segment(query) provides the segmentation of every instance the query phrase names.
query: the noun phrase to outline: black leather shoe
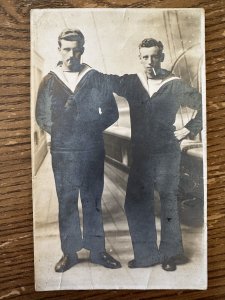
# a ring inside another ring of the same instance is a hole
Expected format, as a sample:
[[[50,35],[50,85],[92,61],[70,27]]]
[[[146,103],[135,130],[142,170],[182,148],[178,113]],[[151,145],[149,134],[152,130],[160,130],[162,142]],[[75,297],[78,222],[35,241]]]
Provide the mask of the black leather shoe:
[[[60,272],[60,273],[64,272],[68,270],[72,267],[78,263],[78,258],[76,253],[75,255],[67,256],[68,255],[62,256],[62,257],[56,265],[55,268],[55,272]]]
[[[175,271],[176,269],[176,264],[174,258],[168,258],[170,259],[165,259],[162,264],[162,266],[163,270],[168,271]]]
[[[99,252],[101,253],[93,254],[91,252],[90,258],[92,263],[98,264],[103,266],[107,268],[116,269],[121,268],[121,266],[120,262],[116,260],[106,252]]]
[[[159,262],[152,263],[142,262],[138,262],[134,259],[128,262],[128,267],[131,268],[145,268],[154,266],[158,264]]]

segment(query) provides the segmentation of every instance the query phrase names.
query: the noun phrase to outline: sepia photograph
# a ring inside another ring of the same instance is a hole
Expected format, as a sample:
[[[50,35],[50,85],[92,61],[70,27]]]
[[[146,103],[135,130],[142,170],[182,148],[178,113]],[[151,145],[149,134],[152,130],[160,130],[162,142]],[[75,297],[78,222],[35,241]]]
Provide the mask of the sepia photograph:
[[[35,267],[35,291],[62,290],[130,289],[150,290],[155,289],[207,289],[207,188],[205,70],[205,21],[204,10],[199,8],[180,9],[96,8],[72,9],[31,9],[31,123],[34,257]]]

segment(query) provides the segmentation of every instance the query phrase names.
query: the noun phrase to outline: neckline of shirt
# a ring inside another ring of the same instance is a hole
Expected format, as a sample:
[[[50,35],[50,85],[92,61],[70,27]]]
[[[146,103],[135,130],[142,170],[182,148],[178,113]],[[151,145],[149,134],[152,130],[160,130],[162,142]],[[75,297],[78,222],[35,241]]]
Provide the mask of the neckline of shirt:
[[[69,72],[66,75],[65,73],[61,66],[57,66],[53,71],[66,86],[74,93],[76,88],[76,87],[81,80],[92,68],[89,66],[83,63],[84,67],[80,72]],[[75,73],[78,75],[76,80],[75,85],[71,86],[71,85],[66,77],[66,76],[69,73],[73,73],[73,74],[68,75],[76,75],[74,73]]]

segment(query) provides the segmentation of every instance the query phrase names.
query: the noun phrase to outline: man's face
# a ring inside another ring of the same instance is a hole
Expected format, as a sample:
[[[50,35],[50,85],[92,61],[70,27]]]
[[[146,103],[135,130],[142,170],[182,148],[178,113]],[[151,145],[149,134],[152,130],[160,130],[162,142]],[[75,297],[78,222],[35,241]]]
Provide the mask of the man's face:
[[[140,59],[141,63],[143,66],[146,74],[148,78],[152,78],[156,77],[157,72],[161,67],[162,55],[158,47],[156,46],[155,46],[148,48],[149,47],[144,47],[140,48]]]
[[[75,41],[61,40],[61,47],[59,47],[59,51],[63,62],[63,66],[64,70],[72,71],[75,72],[80,70],[80,64],[81,56],[83,52],[83,48],[78,41]]]

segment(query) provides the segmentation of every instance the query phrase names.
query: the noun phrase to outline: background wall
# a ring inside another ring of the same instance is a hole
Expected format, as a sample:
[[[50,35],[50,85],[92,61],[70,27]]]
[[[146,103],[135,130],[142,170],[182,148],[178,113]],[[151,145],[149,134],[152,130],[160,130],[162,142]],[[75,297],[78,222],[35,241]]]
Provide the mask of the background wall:
[[[0,152],[0,176],[1,180],[0,203],[1,212],[0,227],[0,263],[1,267],[0,282],[0,298],[5,299],[120,299],[220,299],[225,299],[225,288],[224,284],[225,272],[225,260],[224,245],[225,231],[224,220],[225,174],[224,170],[225,144],[224,134],[225,129],[224,83],[225,79],[224,60],[225,34],[224,30],[225,20],[224,0],[188,0],[164,0],[141,1],[133,0],[109,1],[91,0],[84,2],[80,0],[50,1],[26,1],[6,0],[0,2],[1,37],[0,52],[1,73],[0,136],[1,145]],[[30,54],[29,13],[31,8],[64,7],[84,7],[122,7],[126,6],[135,7],[203,7],[206,11],[206,51],[207,73],[208,166],[208,240],[209,278],[209,289],[205,291],[85,291],[52,292],[34,293],[33,260],[32,213],[31,172],[30,119]]]
[[[43,58],[45,62],[44,67],[44,74],[54,67],[60,58],[57,50],[58,46],[57,40],[60,33],[65,27],[72,28],[79,28],[83,33],[85,37],[85,51],[82,57],[83,61],[87,63],[91,66],[103,72],[116,74],[135,73],[142,71],[138,57],[139,53],[138,48],[139,43],[145,38],[152,37],[163,42],[165,49],[165,60],[163,64],[164,68],[171,68],[171,65],[184,50],[195,44],[201,44],[200,35],[200,11],[193,9],[187,13],[184,9],[183,11],[153,10],[141,9],[134,11],[127,9],[120,9],[107,11],[79,9],[81,10],[65,10],[59,11],[34,11],[31,13],[33,18],[33,23],[31,27],[32,35],[32,46]],[[196,54],[198,57],[198,50]]]

